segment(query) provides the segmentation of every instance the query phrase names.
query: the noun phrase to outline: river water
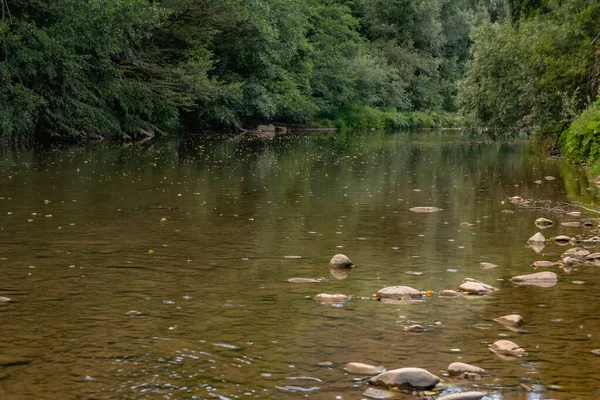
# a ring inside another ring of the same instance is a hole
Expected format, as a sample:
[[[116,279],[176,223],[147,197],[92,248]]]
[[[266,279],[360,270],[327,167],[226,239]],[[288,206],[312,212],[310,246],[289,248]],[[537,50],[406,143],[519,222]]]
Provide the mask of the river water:
[[[195,138],[125,146],[113,144],[36,151],[1,148],[0,183],[0,295],[11,299],[0,304],[0,399],[247,399],[362,399],[367,386],[362,376],[346,373],[342,367],[349,362],[362,362],[391,368],[422,367],[451,383],[443,394],[472,390],[488,391],[487,399],[600,399],[600,357],[591,351],[600,348],[600,269],[582,266],[567,273],[557,267],[540,268],[558,273],[558,284],[548,288],[515,286],[508,278],[534,272],[530,264],[538,260],[556,261],[568,247],[549,242],[539,254],[527,245],[527,239],[538,231],[533,220],[544,216],[556,222],[542,234],[592,237],[592,227],[564,228],[560,223],[598,216],[583,209],[581,218],[516,207],[505,200],[511,196],[593,205],[599,197],[582,170],[535,154],[526,142],[498,143],[457,133],[427,132],[393,134],[376,132],[365,134],[341,133],[308,133],[271,138]],[[423,301],[406,304],[388,304],[367,299],[384,286],[405,285],[435,293]],[[439,298],[435,292],[457,288],[466,276],[497,286],[500,291],[481,298]],[[445,379],[446,366],[456,360],[485,368],[490,375],[476,382]],[[499,339],[509,339],[529,351],[528,357],[506,362],[490,351],[487,345]],[[346,276],[333,276],[327,264],[336,253],[346,254],[357,266]],[[525,318],[521,333],[508,330],[492,319],[516,312]],[[357,296],[342,305],[319,304],[311,298],[321,292]],[[320,283],[288,284],[293,277],[324,278]],[[435,213],[412,213],[410,207],[431,206],[443,209]],[[417,323],[427,326],[426,333],[404,332],[404,327]],[[498,268],[482,270],[479,262],[499,264]]]

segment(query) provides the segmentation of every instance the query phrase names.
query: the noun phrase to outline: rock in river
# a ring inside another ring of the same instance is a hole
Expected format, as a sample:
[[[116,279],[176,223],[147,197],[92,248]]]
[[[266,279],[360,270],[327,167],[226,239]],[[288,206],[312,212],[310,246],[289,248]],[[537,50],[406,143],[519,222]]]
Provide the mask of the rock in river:
[[[447,289],[439,292],[439,297],[447,298],[458,297],[462,296],[462,293],[454,290],[448,289]]]
[[[471,392],[465,392],[453,394],[446,396],[441,396],[440,395],[439,400],[478,400],[482,398],[488,394],[484,392],[473,391],[469,391]]]
[[[418,213],[428,213],[441,211],[441,209],[436,207],[412,207],[414,208],[410,208],[410,211]]]
[[[356,374],[371,375],[379,374],[385,372],[385,368],[381,366],[375,366],[362,363],[352,362],[344,365],[344,370],[350,373]]]
[[[318,279],[308,278],[290,278],[286,281],[292,283],[319,283],[322,281]]]
[[[527,240],[529,241],[527,242],[534,244],[541,244],[545,243],[546,240],[544,236],[539,232],[538,232]]]
[[[0,303],[6,302],[10,302],[11,300],[10,298],[6,297],[0,297]]]
[[[526,275],[516,276],[510,279],[511,282],[521,285],[531,285],[543,287],[549,287],[554,286],[557,282],[557,275],[553,272],[547,271]]]
[[[382,373],[368,380],[370,384],[389,388],[408,389],[419,389],[424,390],[433,388],[440,382],[440,378],[421,368],[401,368]]]
[[[493,320],[497,322],[506,325],[517,327],[521,326],[523,322],[523,317],[517,314],[509,314],[511,315],[506,315],[495,319]]]
[[[526,351],[513,342],[506,340],[498,340],[489,346],[492,351],[500,355],[507,356],[518,357],[522,357],[527,355]]]
[[[420,333],[425,331],[425,328],[421,325],[416,324],[404,328],[405,331],[410,332]]]
[[[555,262],[547,261],[536,261],[531,265],[536,268],[543,267],[543,268],[550,267],[554,266],[556,264]]]
[[[539,218],[535,220],[535,225],[539,227],[547,227],[552,225],[553,223],[554,222],[550,220],[545,218]]]
[[[336,254],[331,260],[330,262],[330,266],[341,268],[347,268],[352,267],[354,266],[350,259],[346,256],[342,254]]]
[[[562,259],[569,257],[577,259],[583,259],[588,255],[591,253],[589,251],[579,247],[575,247],[568,250],[564,252],[561,256]]]
[[[564,235],[561,235],[554,237],[554,241],[557,242],[562,243],[566,243],[570,242],[571,238],[568,236]]]
[[[459,291],[472,295],[486,295],[498,290],[498,289],[490,285],[484,283],[480,281],[475,280],[471,278],[466,278],[462,281],[465,282],[459,286]]]
[[[492,269],[498,267],[498,265],[492,263],[484,262],[480,262],[480,268],[485,269]]]
[[[471,373],[475,373],[481,375],[487,373],[484,369],[468,364],[460,362],[455,362],[450,364],[447,369],[449,374],[455,376],[460,375],[465,372]]]
[[[322,293],[315,296],[314,295],[314,300],[315,300],[320,303],[331,304],[338,304],[343,303],[349,300],[350,298],[349,296],[342,294],[328,294]]]
[[[421,299],[422,295],[421,291],[407,286],[393,286],[389,287],[385,287],[377,292],[376,296],[382,299],[407,300],[410,299]]]

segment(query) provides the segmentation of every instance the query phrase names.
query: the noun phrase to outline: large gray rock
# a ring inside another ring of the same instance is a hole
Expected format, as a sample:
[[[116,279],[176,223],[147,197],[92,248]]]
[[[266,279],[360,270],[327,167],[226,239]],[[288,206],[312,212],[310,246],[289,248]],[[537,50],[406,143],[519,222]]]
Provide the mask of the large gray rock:
[[[447,369],[449,374],[454,376],[459,375],[465,372],[471,373],[475,373],[481,375],[487,373],[484,369],[468,364],[460,362],[454,362],[449,365]]]
[[[473,295],[484,295],[492,293],[498,289],[492,286],[471,278],[463,278],[463,284],[460,285],[458,289],[462,292],[466,294]]]
[[[337,254],[331,259],[330,264],[331,267],[346,268],[353,267],[353,264],[350,259],[346,256],[342,254]]]
[[[493,320],[497,322],[506,325],[517,327],[521,326],[523,322],[523,317],[517,314],[509,314],[511,315],[506,315],[495,319]]]
[[[350,373],[357,374],[368,375],[372,375],[379,374],[385,372],[385,368],[381,366],[375,366],[367,364],[361,363],[352,362],[344,365],[344,370]]]
[[[370,384],[389,388],[408,389],[419,389],[424,390],[433,388],[440,382],[440,378],[421,368],[401,368],[382,373],[368,380]]]
[[[557,275],[553,272],[547,271],[532,274],[517,276],[510,279],[511,282],[521,285],[530,285],[542,287],[549,287],[554,286],[557,282]]]
[[[518,357],[522,357],[527,355],[526,351],[513,342],[506,340],[499,340],[488,346],[492,351],[497,354],[505,356]]]
[[[343,303],[349,300],[350,298],[349,296],[342,294],[328,294],[322,293],[315,296],[314,295],[314,300],[315,300],[320,303],[331,304],[338,304]]]
[[[478,400],[482,398],[488,394],[484,392],[473,391],[469,391],[471,392],[466,392],[453,394],[445,396],[441,396],[440,395],[439,400]]]
[[[420,299],[422,295],[421,291],[407,286],[392,286],[390,287],[386,287],[378,291],[376,295],[382,299],[393,299],[397,300]]]

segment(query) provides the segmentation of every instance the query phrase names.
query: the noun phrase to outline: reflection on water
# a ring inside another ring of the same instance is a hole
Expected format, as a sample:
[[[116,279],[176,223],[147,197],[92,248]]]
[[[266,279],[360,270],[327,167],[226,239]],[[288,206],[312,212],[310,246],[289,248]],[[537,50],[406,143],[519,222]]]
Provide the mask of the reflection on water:
[[[593,203],[597,197],[582,171],[559,162],[536,158],[524,144],[491,143],[454,134],[432,132],[413,134],[368,134],[318,133],[262,139],[173,140],[122,147],[113,145],[47,151],[3,150],[0,177],[0,295],[12,299],[0,305],[0,397],[9,399],[68,398],[267,398],[360,399],[367,385],[341,368],[348,362],[361,362],[393,368],[416,366],[440,375],[452,361],[470,362],[488,370],[491,376],[450,388],[447,393],[476,388],[489,392],[489,399],[600,398],[600,361],[590,350],[600,348],[600,321],[598,314],[600,271],[595,267],[573,268],[568,274],[556,266],[537,270],[554,270],[560,279],[554,287],[521,287],[510,283],[507,278],[534,272],[529,264],[538,260],[556,261],[566,248],[550,242],[537,254],[525,243],[537,230],[533,221],[542,216],[556,220],[544,236],[588,234],[590,227],[565,227],[558,224],[580,218],[548,215],[500,203],[509,196]],[[387,304],[366,299],[384,286],[404,285],[423,290],[457,289],[465,276],[481,280],[501,289],[490,296],[474,299],[429,297],[422,302]],[[513,340],[529,352],[528,358],[505,362],[488,350],[488,344],[500,339]],[[347,254],[357,266],[349,271],[330,271],[328,262],[335,253]],[[356,296],[342,305],[319,304],[310,298],[320,292]],[[526,319],[522,330],[509,330],[492,319],[515,312]],[[409,324],[427,325],[427,331],[419,334],[403,331]],[[412,213],[410,207],[440,207],[439,213]],[[319,279],[317,283],[288,283],[294,277]],[[480,269],[481,261],[499,265],[492,269]]]

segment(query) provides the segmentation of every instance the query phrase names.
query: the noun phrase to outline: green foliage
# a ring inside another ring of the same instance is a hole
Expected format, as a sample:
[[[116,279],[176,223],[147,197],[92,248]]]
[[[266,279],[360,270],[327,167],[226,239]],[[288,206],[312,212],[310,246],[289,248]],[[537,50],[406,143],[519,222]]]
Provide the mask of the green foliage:
[[[588,108],[576,118],[566,131],[561,134],[559,142],[559,146],[562,155],[571,161],[593,165],[600,163],[600,101],[597,102]],[[597,164],[594,168],[598,168]]]
[[[597,33],[597,22],[600,18],[600,3],[590,0],[545,1],[545,8],[514,25],[507,21],[498,23],[486,23],[473,32],[473,59],[469,64],[467,78],[460,84],[460,100],[463,114],[471,125],[482,127],[528,129],[540,129],[547,132],[559,130],[566,124],[595,97],[598,66],[594,38]]]

